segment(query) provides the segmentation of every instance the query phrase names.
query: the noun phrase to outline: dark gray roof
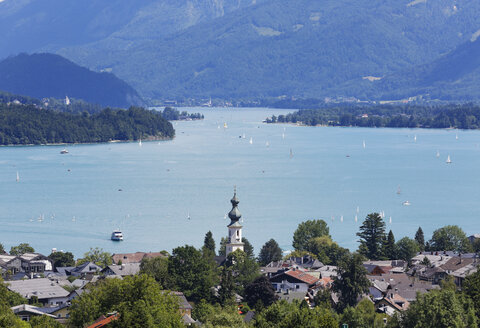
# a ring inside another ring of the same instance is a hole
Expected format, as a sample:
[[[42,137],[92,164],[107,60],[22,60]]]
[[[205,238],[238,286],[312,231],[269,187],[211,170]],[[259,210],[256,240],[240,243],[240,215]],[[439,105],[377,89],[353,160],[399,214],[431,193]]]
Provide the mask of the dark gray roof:
[[[170,293],[177,297],[179,304],[179,308],[183,310],[188,310],[186,309],[192,310],[193,308],[186,298],[182,292],[179,292],[173,291]]]
[[[60,297],[65,297],[69,295],[69,293],[57,283],[46,278],[37,278],[39,279],[34,279],[14,281],[9,281],[7,284],[7,288],[18,293],[25,298],[29,299],[33,296],[37,296],[39,300],[44,299]]]
[[[253,311],[248,311],[246,315],[244,317],[243,321],[247,323],[249,323],[254,318],[256,313]]]
[[[89,273],[99,271],[103,270],[102,269],[102,268],[93,262],[86,262],[78,266],[71,270],[71,272],[82,273]]]
[[[140,263],[125,263],[127,264],[117,265],[111,265],[101,271],[104,273],[110,270],[116,275],[120,276],[124,276],[135,275],[139,273],[140,269]]]

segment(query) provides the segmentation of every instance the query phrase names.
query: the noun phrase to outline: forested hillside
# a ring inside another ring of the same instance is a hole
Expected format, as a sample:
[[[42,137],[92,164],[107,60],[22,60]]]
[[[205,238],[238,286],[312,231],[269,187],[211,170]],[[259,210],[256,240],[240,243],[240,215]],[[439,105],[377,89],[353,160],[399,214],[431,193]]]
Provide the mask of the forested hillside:
[[[98,113],[91,115],[87,113],[77,114],[58,112],[38,108],[32,105],[12,105],[0,104],[0,145],[7,145],[61,143],[83,143],[106,142],[114,140],[128,141],[149,138],[173,138],[175,134],[172,124],[163,118],[159,112],[133,107],[127,110],[114,110],[107,108]]]

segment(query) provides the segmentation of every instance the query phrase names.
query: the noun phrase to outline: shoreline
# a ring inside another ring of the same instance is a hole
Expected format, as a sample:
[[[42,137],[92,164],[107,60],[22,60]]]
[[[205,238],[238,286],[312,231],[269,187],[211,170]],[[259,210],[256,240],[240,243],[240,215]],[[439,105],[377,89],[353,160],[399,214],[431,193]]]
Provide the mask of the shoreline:
[[[0,147],[23,147],[44,146],[51,146],[84,145],[106,144],[113,143],[132,143],[137,142],[140,140],[147,142],[152,141],[167,141],[174,140],[176,136],[170,137],[151,137],[145,138],[146,139],[118,140],[103,141],[95,142],[86,142],[64,143],[58,143],[36,144],[16,144],[0,145]]]

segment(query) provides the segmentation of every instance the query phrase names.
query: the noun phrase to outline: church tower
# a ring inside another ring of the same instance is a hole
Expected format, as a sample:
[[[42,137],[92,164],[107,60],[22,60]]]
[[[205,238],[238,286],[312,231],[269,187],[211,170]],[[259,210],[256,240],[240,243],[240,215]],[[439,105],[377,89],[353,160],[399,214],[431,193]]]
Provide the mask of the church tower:
[[[242,216],[238,208],[239,201],[236,195],[236,187],[234,190],[234,195],[231,200],[232,208],[228,215],[231,220],[230,224],[228,226],[228,242],[226,245],[226,256],[238,249],[244,251],[244,245],[242,241],[242,226],[239,221]]]

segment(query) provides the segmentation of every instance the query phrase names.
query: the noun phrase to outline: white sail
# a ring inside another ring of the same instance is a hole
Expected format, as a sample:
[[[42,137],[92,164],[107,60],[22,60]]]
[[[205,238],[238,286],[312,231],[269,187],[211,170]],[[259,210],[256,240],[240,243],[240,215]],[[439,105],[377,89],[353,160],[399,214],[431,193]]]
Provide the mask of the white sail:
[[[253,138],[251,137],[249,141],[250,144],[253,144]]]
[[[358,222],[358,217],[359,216],[355,215],[355,222]]]
[[[448,164],[452,163],[452,162],[449,154],[447,157],[446,163]]]
[[[389,220],[390,225],[392,222],[392,217],[390,215]]]
[[[436,156],[437,158],[440,157],[440,154],[438,150],[437,149]]]
[[[364,139],[363,141],[363,146],[364,150],[366,148],[366,144]]]
[[[139,146],[142,147],[142,140],[140,138],[139,142]]]
[[[19,182],[20,180],[19,173],[17,170],[16,175],[16,182]]]
[[[268,146],[270,145],[268,141],[266,143],[266,147],[270,147]]]
[[[418,141],[417,140],[417,136],[415,134],[414,136],[414,142]]]
[[[340,217],[340,222],[343,222],[343,216]]]

